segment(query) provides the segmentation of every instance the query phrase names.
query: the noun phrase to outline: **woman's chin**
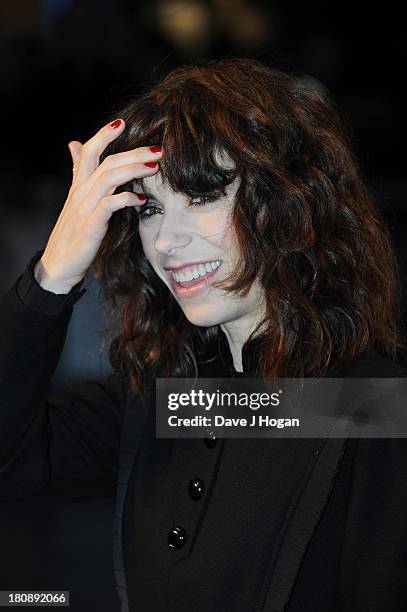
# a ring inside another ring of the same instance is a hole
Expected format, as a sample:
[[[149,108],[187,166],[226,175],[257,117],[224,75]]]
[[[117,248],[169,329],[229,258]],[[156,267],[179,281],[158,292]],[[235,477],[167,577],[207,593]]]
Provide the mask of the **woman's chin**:
[[[222,322],[219,318],[214,312],[208,312],[208,309],[187,308],[183,310],[185,316],[191,324],[202,327],[208,327],[217,325]]]

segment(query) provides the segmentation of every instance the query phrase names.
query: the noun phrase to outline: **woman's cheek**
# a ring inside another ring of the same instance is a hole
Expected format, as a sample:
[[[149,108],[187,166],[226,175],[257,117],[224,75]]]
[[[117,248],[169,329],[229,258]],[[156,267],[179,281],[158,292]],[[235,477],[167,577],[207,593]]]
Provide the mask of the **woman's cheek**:
[[[212,214],[202,217],[197,227],[197,232],[200,236],[217,244],[222,245],[225,240],[230,240],[231,232],[231,224],[229,216],[225,214],[225,211],[214,211]]]
[[[154,244],[155,240],[154,236],[157,232],[152,231],[153,228],[147,228],[143,225],[139,224],[139,235],[142,245],[144,253],[149,259],[152,254],[154,249]]]

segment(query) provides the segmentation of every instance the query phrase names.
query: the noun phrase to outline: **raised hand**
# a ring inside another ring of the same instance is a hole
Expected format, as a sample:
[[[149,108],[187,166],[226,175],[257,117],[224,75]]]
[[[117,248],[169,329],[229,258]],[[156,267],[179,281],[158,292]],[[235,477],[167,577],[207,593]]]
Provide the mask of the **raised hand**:
[[[108,145],[123,132],[125,125],[124,120],[118,119],[101,129],[84,144],[74,140],[68,144],[73,162],[73,179],[66,201],[41,258],[37,263],[34,270],[35,277],[43,288],[58,294],[69,292],[72,287],[82,280],[95,257],[102,241],[107,232],[110,218],[115,211],[130,206],[138,205],[142,196],[126,191],[114,195],[117,187],[135,179],[155,175],[158,171],[162,152],[160,146],[143,147],[107,156],[100,164],[100,156]]]

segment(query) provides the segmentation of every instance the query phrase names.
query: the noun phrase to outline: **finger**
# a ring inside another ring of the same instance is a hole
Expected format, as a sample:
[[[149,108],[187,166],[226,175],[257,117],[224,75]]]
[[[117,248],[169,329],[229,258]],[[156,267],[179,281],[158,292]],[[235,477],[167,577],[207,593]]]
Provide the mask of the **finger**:
[[[99,166],[100,156],[107,146],[123,132],[125,124],[124,120],[118,119],[103,127],[90,139],[82,146],[78,169],[75,178],[75,183],[80,184],[88,178],[96,169]]]
[[[130,150],[114,154],[107,156],[99,166],[98,170],[104,171],[105,170],[140,162],[156,161],[160,159],[163,154],[162,147],[158,146],[143,146]]]
[[[78,141],[72,141],[68,144],[68,148],[70,152],[72,160],[73,166],[73,180],[75,180],[75,177],[77,173],[80,157],[83,144]]]
[[[85,189],[85,183],[89,191],[104,172],[117,168],[139,163],[140,164],[158,162],[162,157],[162,151],[161,147],[155,146],[150,147],[141,147],[131,150],[107,156],[92,175],[89,177],[83,185]]]
[[[137,195],[131,192],[123,192],[121,193],[103,197],[99,202],[97,207],[90,216],[87,222],[90,228],[94,225],[101,226],[101,224],[106,225],[114,212],[123,208],[132,207],[136,209],[143,203]]]
[[[119,167],[104,171],[98,176],[98,180],[94,182],[91,188],[87,192],[88,182],[80,186],[75,194],[75,200],[84,212],[90,211],[96,207],[102,198],[113,194],[116,188],[129,182],[136,179],[152,176],[159,171],[159,165],[157,161],[155,167],[151,168],[142,163],[131,164],[127,166]],[[83,194],[79,193],[83,190]]]

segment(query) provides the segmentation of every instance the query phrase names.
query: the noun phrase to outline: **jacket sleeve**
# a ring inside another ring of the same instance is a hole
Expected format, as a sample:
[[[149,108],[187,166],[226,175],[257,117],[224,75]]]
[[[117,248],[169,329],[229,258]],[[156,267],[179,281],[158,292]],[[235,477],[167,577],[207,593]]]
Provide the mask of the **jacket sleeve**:
[[[46,490],[60,492],[70,498],[83,499],[115,495],[120,435],[126,392],[125,382],[116,374],[112,374],[102,383],[90,381],[68,386],[56,394],[48,394],[48,387],[61,355],[74,305],[86,290],[82,288],[83,280],[67,294],[55,294],[42,288],[35,280],[33,268],[42,254],[43,250],[36,253],[21,276],[0,302],[0,499],[17,499]]]

